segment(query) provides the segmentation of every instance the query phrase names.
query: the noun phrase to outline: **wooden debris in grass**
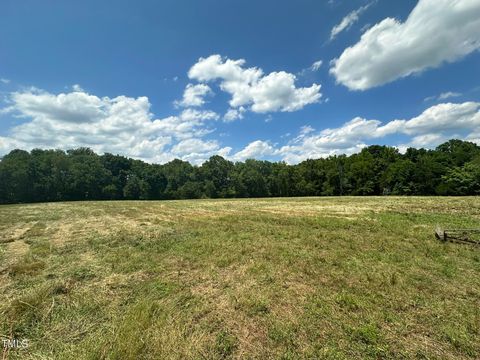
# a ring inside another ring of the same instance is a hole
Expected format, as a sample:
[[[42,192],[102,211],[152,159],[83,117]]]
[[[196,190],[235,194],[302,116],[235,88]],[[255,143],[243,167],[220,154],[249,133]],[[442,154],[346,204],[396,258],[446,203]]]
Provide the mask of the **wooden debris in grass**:
[[[437,239],[444,241],[448,241],[452,242],[472,244],[480,245],[480,229],[453,229],[445,230],[439,227],[437,227],[435,231],[435,235]]]

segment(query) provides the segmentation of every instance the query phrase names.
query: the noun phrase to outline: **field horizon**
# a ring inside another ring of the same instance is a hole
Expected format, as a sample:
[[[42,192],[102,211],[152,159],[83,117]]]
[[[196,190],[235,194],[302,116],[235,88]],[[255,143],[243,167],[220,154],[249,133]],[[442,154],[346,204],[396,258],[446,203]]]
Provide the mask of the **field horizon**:
[[[434,235],[435,226],[459,228],[476,228],[480,217],[480,199],[476,197],[436,197],[353,196],[349,197],[320,197],[125,201],[88,201],[0,205],[0,292],[4,295],[0,307],[0,334],[3,339],[27,340],[28,347],[4,350],[4,359],[123,359],[314,358],[337,359],[361,358],[475,359],[480,356],[480,247],[438,241]]]

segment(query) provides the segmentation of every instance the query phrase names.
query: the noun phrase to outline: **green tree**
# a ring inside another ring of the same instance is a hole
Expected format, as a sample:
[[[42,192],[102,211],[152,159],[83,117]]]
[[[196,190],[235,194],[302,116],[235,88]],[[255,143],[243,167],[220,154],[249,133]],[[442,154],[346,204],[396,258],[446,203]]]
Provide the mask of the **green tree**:
[[[67,151],[70,161],[69,173],[66,179],[67,183],[67,191],[66,198],[69,200],[88,200],[101,199],[103,195],[103,189],[108,183],[111,177],[111,173],[107,170],[104,167],[99,156],[95,154],[92,150],[84,148],[81,148]]]
[[[131,200],[144,200],[148,198],[149,190],[149,186],[147,182],[138,178],[136,175],[131,175],[127,177],[127,182],[123,190],[123,194],[126,199]]]
[[[127,199],[166,199],[249,197],[333,195],[379,195],[383,194],[416,195],[474,195],[479,194],[478,184],[480,163],[480,147],[473,143],[459,140],[451,140],[431,150],[409,148],[403,156],[396,148],[375,145],[366,147],[359,153],[349,156],[343,155],[314,160],[310,159],[294,165],[249,159],[244,162],[233,163],[219,156],[213,156],[201,166],[193,166],[188,162],[176,159],[164,165],[152,164],[108,153],[100,156],[87,148],[80,148],[67,151],[35,149],[31,151],[14,150],[0,159],[0,203],[77,200]]]
[[[210,159],[203,163],[199,170],[200,176],[203,181],[208,182],[205,187],[205,192],[208,197],[216,198],[217,197],[224,198],[229,197],[233,197],[235,193],[232,182],[231,175],[234,165],[233,163],[217,155],[210,158]]]
[[[440,191],[445,195],[476,195],[480,194],[480,157],[474,161],[465,164],[464,166],[451,169],[442,177],[443,185]]]
[[[30,167],[31,155],[26,151],[16,149],[4,156],[0,164],[0,193],[2,196],[1,203],[17,203],[35,201],[35,198],[33,192],[33,184],[30,172]]]

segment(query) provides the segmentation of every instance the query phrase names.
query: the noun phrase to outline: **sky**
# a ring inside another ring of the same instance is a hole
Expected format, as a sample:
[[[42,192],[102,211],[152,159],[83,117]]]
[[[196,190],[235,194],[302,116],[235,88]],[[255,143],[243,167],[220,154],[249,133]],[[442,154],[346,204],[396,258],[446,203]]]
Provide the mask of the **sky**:
[[[86,146],[99,153],[119,154],[154,163],[164,163],[176,158],[200,164],[216,153],[234,162],[252,158],[291,163],[338,154],[352,154],[371,144],[396,146],[401,152],[410,147],[433,148],[452,137],[480,143],[480,0],[197,0],[80,1],[62,0],[1,0],[0,5],[0,157],[15,148],[69,149]]]

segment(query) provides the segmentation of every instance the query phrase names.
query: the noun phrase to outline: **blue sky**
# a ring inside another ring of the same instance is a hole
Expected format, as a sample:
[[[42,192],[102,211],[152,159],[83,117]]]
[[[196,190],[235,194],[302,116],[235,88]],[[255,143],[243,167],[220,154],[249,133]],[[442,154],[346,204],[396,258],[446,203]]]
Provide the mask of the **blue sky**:
[[[0,2],[0,156],[14,148],[70,148],[87,145],[98,152],[112,152],[160,163],[179,157],[199,164],[213,154],[220,154],[232,160],[243,160],[248,157],[295,162],[308,158],[355,152],[370,144],[389,144],[403,150],[409,146],[433,147],[452,136],[480,142],[480,31],[480,0],[423,0],[419,1],[355,0],[271,0],[253,1],[249,0],[79,1],[5,1]],[[184,98],[184,92],[190,83],[192,93]]]

